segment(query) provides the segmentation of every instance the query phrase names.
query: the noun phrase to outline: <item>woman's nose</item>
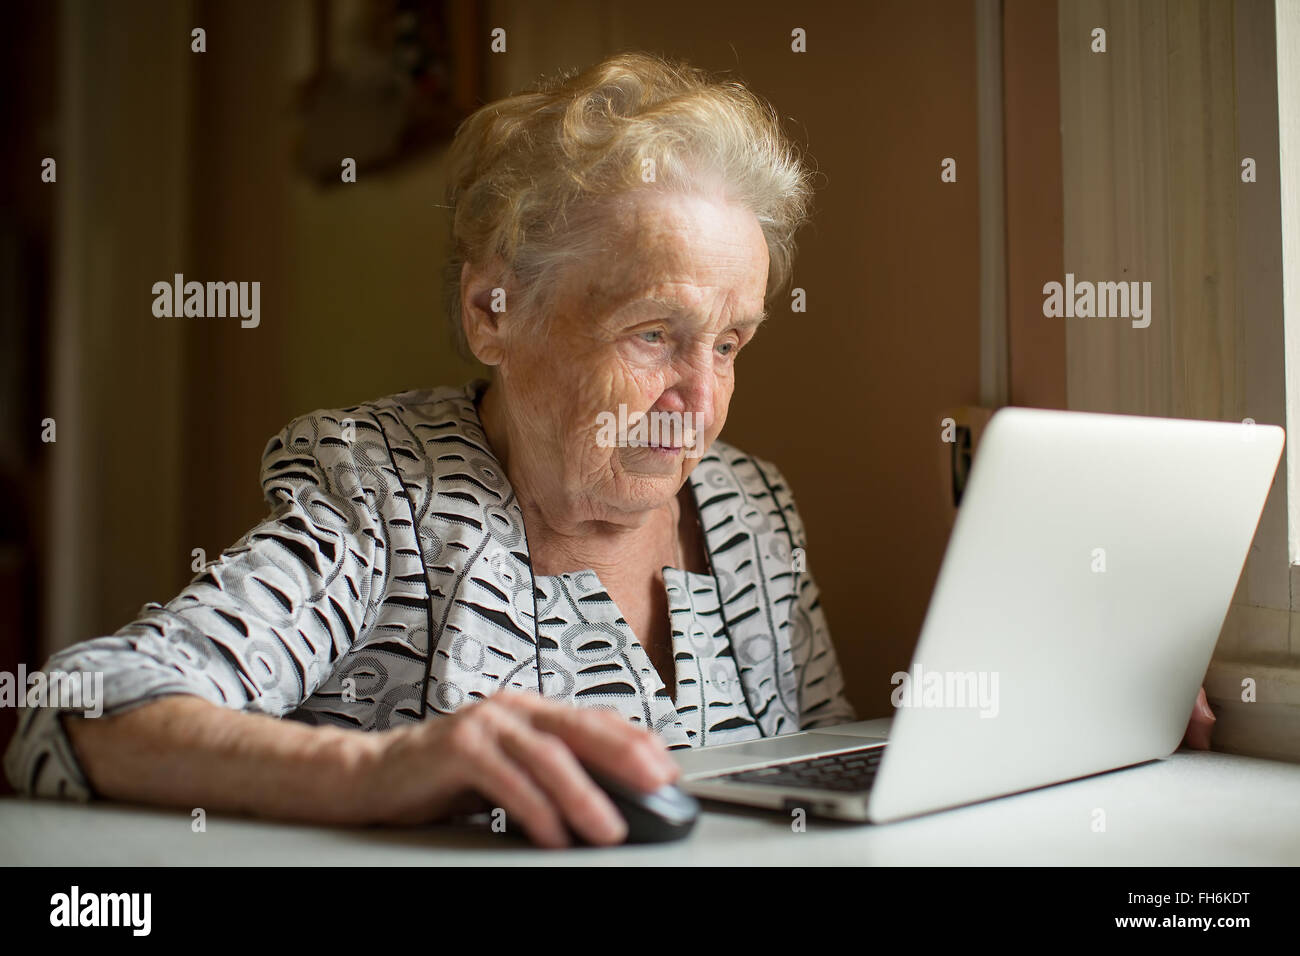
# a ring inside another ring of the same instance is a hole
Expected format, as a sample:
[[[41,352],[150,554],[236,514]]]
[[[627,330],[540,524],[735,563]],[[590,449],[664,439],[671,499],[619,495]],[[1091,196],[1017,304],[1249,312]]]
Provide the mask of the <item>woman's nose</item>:
[[[692,414],[694,421],[694,427],[702,431],[707,428],[713,417],[714,391],[716,383],[711,372],[702,372],[694,368],[684,370],[677,382],[667,391],[660,404],[665,410]]]

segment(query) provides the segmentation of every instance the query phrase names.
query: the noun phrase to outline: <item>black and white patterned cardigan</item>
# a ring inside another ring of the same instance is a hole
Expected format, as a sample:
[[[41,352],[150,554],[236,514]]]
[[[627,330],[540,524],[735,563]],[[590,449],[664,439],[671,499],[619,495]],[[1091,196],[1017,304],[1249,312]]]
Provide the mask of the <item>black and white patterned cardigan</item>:
[[[167,694],[192,694],[224,706],[320,724],[376,731],[452,712],[503,688],[528,689],[581,706],[608,708],[659,733],[669,748],[698,747],[775,735],[854,720],[813,580],[800,560],[806,537],[790,491],[777,468],[717,441],[689,475],[712,569],[709,575],[662,568],[670,611],[677,695],[675,700],[593,570],[536,578],[531,571],[522,511],[503,470],[490,450],[473,402],[484,381],[468,385],[407,392],[349,408],[314,412],[292,421],[264,450],[261,480],[273,513],[211,563],[169,604],[147,603],[137,620],[114,634],[77,644],[52,656],[43,669],[104,673],[103,713],[112,715]],[[88,800],[93,793],[53,707],[26,709],[4,762],[10,781],[19,792]]]

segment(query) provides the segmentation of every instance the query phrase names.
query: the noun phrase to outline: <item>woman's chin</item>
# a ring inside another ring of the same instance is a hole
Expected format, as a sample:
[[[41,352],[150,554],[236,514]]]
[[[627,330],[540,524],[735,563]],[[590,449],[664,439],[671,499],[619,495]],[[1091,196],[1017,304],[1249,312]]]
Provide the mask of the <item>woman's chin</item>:
[[[614,486],[614,494],[608,499],[611,505],[623,511],[631,512],[652,510],[668,504],[679,492],[685,478],[680,459],[674,463],[671,470],[665,469],[658,471],[635,471],[626,467],[618,468]]]

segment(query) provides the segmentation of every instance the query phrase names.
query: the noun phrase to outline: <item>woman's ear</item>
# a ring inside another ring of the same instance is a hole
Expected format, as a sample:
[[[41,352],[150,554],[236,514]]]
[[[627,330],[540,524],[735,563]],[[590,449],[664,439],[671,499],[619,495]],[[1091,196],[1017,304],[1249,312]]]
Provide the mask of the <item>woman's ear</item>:
[[[507,269],[498,256],[481,266],[468,262],[463,263],[460,280],[461,320],[467,343],[474,356],[486,366],[501,365],[507,343],[506,338],[509,325]]]

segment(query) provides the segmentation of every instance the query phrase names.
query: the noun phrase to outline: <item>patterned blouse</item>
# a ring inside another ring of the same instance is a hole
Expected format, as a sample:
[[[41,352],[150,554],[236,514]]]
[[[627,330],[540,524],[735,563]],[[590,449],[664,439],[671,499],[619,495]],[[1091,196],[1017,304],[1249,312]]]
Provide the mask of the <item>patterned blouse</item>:
[[[192,694],[223,706],[318,724],[378,731],[452,712],[503,688],[527,689],[580,706],[607,708],[658,733],[670,749],[735,742],[854,720],[813,580],[804,568],[805,534],[790,491],[777,468],[717,441],[689,475],[712,573],[662,568],[670,614],[677,695],[675,699],[593,570],[536,577],[531,570],[521,507],[484,434],[474,403],[486,383],[479,379],[464,387],[411,391],[340,410],[319,411],[297,418],[268,443],[262,458],[262,484],[273,513],[212,562],[169,604],[146,603],[137,620],[111,635],[76,644],[52,656],[43,670],[103,672],[103,714],[113,715],[168,694]],[[19,792],[85,800],[95,796],[52,707],[26,709],[5,758],[6,774]]]

